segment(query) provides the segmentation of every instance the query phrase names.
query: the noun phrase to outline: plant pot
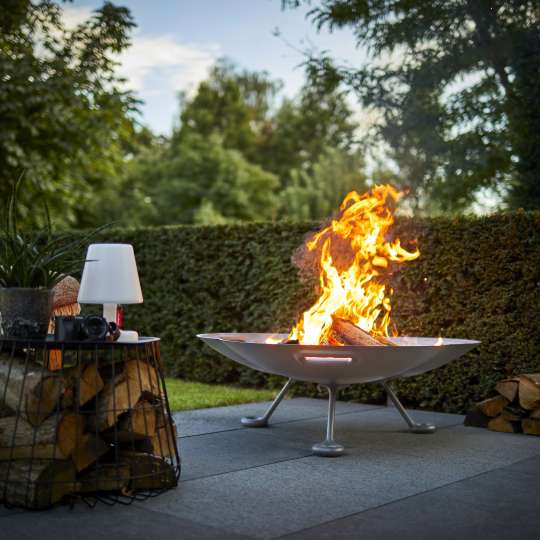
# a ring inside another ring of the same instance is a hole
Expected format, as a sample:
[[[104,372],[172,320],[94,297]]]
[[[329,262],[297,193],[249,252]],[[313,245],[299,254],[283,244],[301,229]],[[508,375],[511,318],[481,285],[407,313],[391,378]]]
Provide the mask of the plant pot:
[[[43,288],[0,288],[0,336],[9,338],[38,339],[46,337],[51,315],[53,295],[52,290]]]

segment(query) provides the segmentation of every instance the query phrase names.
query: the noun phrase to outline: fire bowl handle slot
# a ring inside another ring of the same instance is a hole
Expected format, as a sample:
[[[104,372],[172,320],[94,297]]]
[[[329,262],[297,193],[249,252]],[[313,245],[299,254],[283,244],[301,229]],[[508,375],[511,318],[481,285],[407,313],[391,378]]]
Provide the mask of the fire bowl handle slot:
[[[320,356],[305,356],[304,359],[305,363],[314,365],[333,366],[339,366],[348,365],[352,363],[352,357]]]

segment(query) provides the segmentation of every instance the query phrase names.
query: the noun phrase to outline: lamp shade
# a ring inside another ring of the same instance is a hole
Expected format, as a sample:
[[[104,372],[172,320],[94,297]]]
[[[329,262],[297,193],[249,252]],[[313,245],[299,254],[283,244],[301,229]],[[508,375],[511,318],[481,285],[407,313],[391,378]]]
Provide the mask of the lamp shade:
[[[86,259],[78,295],[78,302],[85,304],[134,304],[143,302],[143,298],[139,280],[135,257],[132,245],[126,244],[91,244],[88,248]]]

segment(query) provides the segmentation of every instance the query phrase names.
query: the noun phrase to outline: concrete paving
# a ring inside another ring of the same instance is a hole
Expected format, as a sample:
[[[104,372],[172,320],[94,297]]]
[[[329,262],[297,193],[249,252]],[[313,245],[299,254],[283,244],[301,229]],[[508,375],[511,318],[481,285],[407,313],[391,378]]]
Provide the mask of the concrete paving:
[[[268,404],[257,404],[175,413],[182,463],[181,483],[177,489],[133,506],[59,507],[42,513],[0,509],[0,539],[53,539],[74,538],[85,540],[117,537],[124,539],[267,539],[283,537],[294,539],[465,539],[475,537],[485,539],[535,538],[540,535],[540,438],[510,434],[501,434],[462,426],[462,416],[418,411],[412,413],[419,421],[436,423],[440,429],[433,435],[416,435],[408,432],[402,420],[393,408],[346,403],[338,403],[336,440],[346,445],[347,453],[343,457],[331,459],[311,456],[310,445],[324,438],[326,401],[300,398],[284,401],[275,413],[271,427],[264,429],[242,428],[239,417],[261,413]]]

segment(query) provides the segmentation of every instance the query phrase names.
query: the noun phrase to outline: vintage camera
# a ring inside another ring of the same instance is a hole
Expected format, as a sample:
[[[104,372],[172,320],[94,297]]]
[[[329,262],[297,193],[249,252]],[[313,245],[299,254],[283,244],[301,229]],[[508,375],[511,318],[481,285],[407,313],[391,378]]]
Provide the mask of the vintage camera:
[[[55,341],[105,341],[110,334],[114,338],[117,332],[116,324],[107,322],[106,318],[96,315],[91,315],[87,316],[59,316],[55,317]]]

